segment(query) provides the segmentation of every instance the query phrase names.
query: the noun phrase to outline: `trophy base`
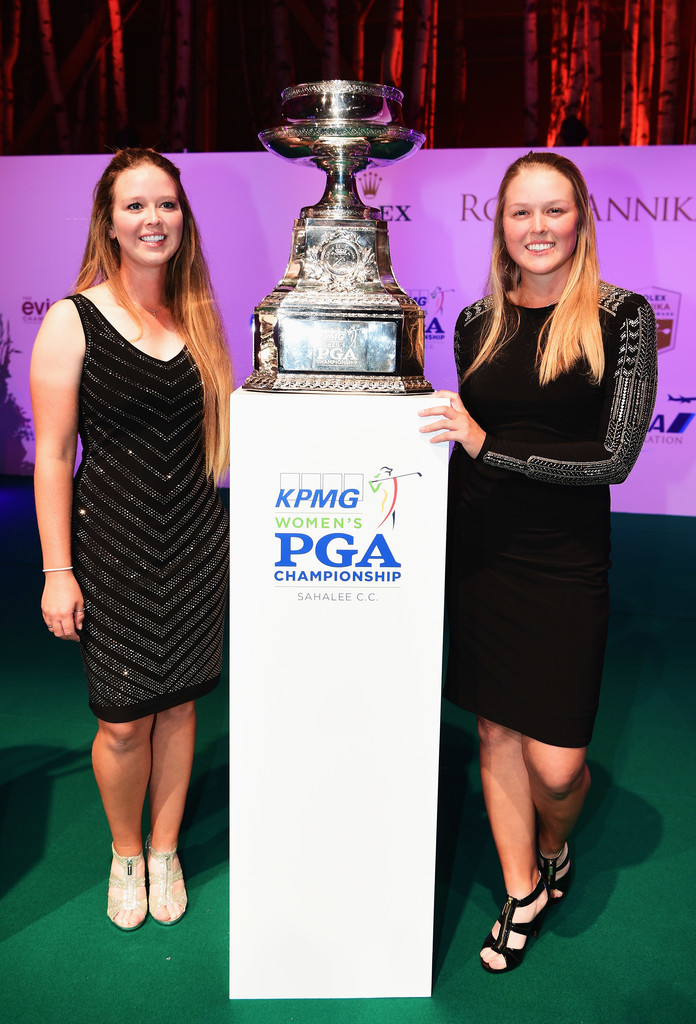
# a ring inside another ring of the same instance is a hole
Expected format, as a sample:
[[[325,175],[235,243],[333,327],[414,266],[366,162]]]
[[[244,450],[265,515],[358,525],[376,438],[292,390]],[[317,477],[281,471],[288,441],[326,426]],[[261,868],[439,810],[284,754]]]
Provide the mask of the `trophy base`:
[[[274,370],[255,370],[242,386],[246,390],[267,392],[312,393],[347,393],[395,395],[428,394],[434,390],[431,384],[422,376],[405,376],[371,375],[278,372]]]

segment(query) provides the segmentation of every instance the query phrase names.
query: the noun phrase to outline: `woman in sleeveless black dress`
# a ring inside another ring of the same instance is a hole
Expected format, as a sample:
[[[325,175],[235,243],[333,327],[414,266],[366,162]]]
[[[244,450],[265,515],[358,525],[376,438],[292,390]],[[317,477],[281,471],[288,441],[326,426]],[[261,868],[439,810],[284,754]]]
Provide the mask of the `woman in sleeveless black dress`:
[[[440,392],[452,405],[425,410],[421,415],[443,417],[420,429],[439,432],[432,441],[456,441],[450,464],[447,595],[450,643],[445,696],[478,716],[483,793],[509,897],[481,951],[482,967],[493,973],[511,970],[521,962],[529,935],[537,931],[549,903],[561,901],[570,884],[570,863],[567,838],[580,812],[590,783],[585,757],[597,709],[608,620],[609,484],[624,481],[640,451],[654,405],[656,385],[655,319],[650,305],[640,296],[600,282],[593,221],[585,182],[573,163],[554,154],[530,153],[509,167],[498,192],[489,296],[462,311],[454,331],[459,393]]]
[[[87,245],[75,295],[52,306],[37,337],[32,362],[32,389],[37,441],[35,492],[46,578],[41,612],[53,636],[80,642],[91,707],[99,723],[93,747],[93,766],[112,834],[112,862],[107,913],[123,931],[140,927],[148,911],[159,924],[174,925],[186,910],[187,896],[176,848],[191,770],[195,736],[195,701],[219,682],[228,570],[227,521],[215,484],[227,465],[229,445],[227,402],[231,387],[231,369],[196,226],[176,167],[155,151],[132,149],[117,153],[97,185]],[[146,888],[142,836],[142,805],[149,790],[151,832],[147,842],[149,893]],[[83,457],[73,484],[73,469],[78,433]]]

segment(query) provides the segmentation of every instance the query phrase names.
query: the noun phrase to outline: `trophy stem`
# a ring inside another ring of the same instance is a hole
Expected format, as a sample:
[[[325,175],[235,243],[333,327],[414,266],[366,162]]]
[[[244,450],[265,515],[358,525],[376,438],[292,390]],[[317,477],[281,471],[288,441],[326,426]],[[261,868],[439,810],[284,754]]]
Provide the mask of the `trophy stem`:
[[[329,150],[316,148],[314,163],[327,173],[327,181],[323,195],[319,203],[312,207],[302,208],[301,217],[333,220],[351,218],[371,220],[380,218],[380,211],[364,204],[357,191],[355,173],[368,165],[370,149],[368,145],[357,146],[355,139],[349,139],[342,145],[336,145],[335,140]]]

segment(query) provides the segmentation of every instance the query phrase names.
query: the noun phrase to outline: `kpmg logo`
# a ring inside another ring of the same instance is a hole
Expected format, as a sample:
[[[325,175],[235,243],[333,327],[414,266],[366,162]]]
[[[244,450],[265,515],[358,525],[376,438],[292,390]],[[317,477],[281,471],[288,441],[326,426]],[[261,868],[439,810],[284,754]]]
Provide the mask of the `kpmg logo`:
[[[29,296],[24,296],[22,300],[21,307],[22,318],[25,323],[40,323],[50,307],[54,302],[48,298],[40,299],[35,299]]]
[[[360,187],[365,201],[370,204],[376,197],[383,179],[380,175],[372,171],[366,171],[356,176],[356,180]],[[378,206],[382,219],[391,222],[410,222],[412,218],[409,213],[410,204],[395,204]]]
[[[645,293],[646,298],[650,303],[656,316],[657,334],[657,341],[658,353],[673,349],[676,343],[676,331],[680,304],[681,294],[652,286]]]
[[[444,289],[438,285],[431,289],[411,289],[408,293],[411,298],[415,300],[425,313],[425,326],[424,333],[426,345],[441,342],[447,337],[444,327],[444,303],[446,294],[453,292],[454,288]]]
[[[364,478],[361,473],[281,473],[278,493],[275,504],[275,509],[289,509],[298,510],[302,513],[312,510],[340,510],[355,509],[356,505],[363,500]]]

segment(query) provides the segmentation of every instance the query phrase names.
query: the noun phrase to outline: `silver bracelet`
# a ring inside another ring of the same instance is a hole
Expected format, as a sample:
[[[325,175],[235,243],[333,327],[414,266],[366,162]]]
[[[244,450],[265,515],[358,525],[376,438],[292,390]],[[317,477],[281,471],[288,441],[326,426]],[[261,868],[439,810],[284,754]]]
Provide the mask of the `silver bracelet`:
[[[72,570],[74,566],[66,566],[68,567],[63,567],[48,569],[43,569],[42,572],[46,573],[59,571],[63,571]]]

